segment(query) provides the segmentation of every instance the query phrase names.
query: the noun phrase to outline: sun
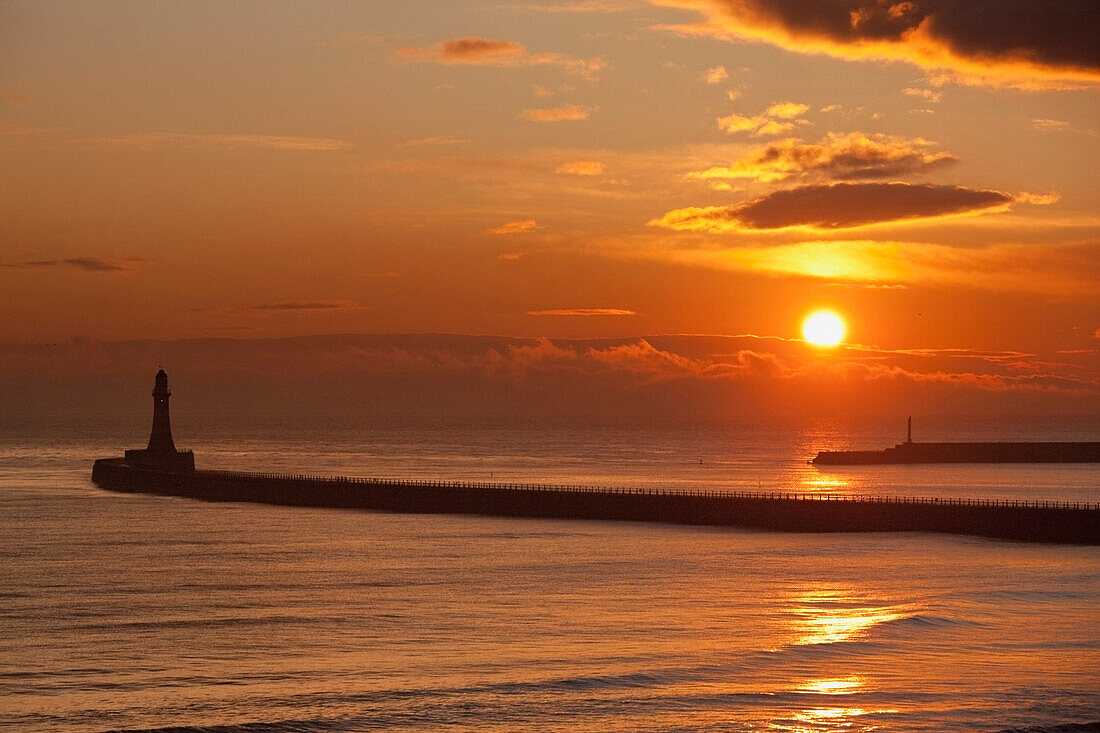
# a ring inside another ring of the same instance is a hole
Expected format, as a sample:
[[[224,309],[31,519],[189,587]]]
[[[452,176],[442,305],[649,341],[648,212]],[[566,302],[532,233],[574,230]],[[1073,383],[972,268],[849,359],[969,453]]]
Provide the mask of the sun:
[[[841,342],[845,334],[845,323],[839,315],[831,311],[821,310],[812,313],[804,320],[802,327],[802,332],[806,341],[817,346],[835,346]]]

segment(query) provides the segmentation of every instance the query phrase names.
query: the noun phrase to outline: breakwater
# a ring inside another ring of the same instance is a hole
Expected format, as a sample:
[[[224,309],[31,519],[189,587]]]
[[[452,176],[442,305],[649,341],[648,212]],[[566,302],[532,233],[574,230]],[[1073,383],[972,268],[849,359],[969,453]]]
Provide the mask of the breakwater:
[[[93,464],[92,479],[100,487],[116,491],[187,497],[199,500],[422,513],[476,514],[490,516],[660,522],[677,524],[737,527],[799,532],[876,532],[917,531],[950,533],[1019,541],[1100,545],[1100,504],[990,500],[964,500],[887,497],[844,497],[803,494],[712,491],[690,491],[454,481],[436,481],[316,476],[203,470],[179,473],[129,463],[124,459],[100,459]]]
[[[1100,463],[1100,442],[986,442],[964,443],[928,443],[906,442],[880,451],[822,451],[810,462],[814,464],[836,465],[946,463]]]

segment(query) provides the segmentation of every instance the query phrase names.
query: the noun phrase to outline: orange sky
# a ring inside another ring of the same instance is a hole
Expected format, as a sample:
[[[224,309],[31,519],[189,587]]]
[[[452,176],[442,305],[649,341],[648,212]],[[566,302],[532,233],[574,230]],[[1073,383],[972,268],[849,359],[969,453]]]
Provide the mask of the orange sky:
[[[616,338],[615,346],[557,345],[625,380],[740,380],[761,363],[771,386],[789,398],[809,371],[857,393],[859,385],[903,382],[931,400],[951,400],[926,385],[947,383],[1007,406],[1019,391],[1100,415],[1100,194],[1097,190],[1100,63],[1095,44],[1100,8],[1093,0],[876,2],[871,0],[536,0],[532,2],[32,2],[0,2],[0,343],[0,375],[63,369],[24,345],[134,340],[247,339],[346,333],[449,333],[559,339]],[[793,341],[807,312],[831,307],[848,321],[847,345],[824,352]],[[738,336],[733,342],[656,343],[660,333]],[[598,354],[630,343],[646,366]],[[678,369],[657,368],[642,343],[668,356]]]

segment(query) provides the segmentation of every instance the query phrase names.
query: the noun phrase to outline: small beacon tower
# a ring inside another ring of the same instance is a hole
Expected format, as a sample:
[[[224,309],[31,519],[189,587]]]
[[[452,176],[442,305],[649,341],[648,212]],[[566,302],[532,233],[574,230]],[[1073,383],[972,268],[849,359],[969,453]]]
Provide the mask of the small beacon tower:
[[[169,411],[169,398],[171,393],[168,388],[167,375],[163,369],[155,375],[155,384],[152,393],[154,404],[152,428],[147,448],[143,450],[126,450],[124,459],[131,464],[175,472],[194,472],[194,457],[191,451],[177,451],[171,433]]]

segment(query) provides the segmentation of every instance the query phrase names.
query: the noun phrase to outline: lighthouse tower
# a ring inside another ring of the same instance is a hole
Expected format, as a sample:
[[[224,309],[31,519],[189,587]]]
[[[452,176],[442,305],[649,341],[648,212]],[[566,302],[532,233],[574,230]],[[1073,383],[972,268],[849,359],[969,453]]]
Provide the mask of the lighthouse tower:
[[[154,401],[154,409],[152,429],[147,449],[151,453],[177,453],[171,434],[169,411],[169,398],[171,394],[167,385],[167,375],[162,368],[155,376],[155,384],[152,394]]]
[[[152,428],[147,448],[143,450],[126,450],[125,460],[133,464],[167,471],[180,472],[194,471],[194,457],[191,451],[177,451],[171,433],[169,410],[169,398],[171,393],[168,388],[167,375],[163,369],[155,375],[155,384],[152,393],[154,404]]]

